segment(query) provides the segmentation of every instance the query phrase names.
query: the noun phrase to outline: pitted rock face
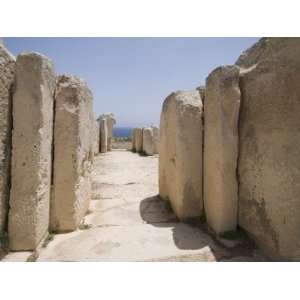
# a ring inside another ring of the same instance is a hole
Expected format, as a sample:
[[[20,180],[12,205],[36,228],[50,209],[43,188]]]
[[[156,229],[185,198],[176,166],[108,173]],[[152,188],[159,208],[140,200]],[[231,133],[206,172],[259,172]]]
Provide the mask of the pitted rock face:
[[[11,54],[0,43],[0,114],[0,235],[2,235],[6,229],[8,209],[9,195],[10,169],[11,147],[12,112],[11,110],[12,106],[11,100],[12,96],[12,90],[14,81],[15,65],[15,57]]]
[[[204,204],[208,225],[218,234],[235,230],[237,223],[238,195],[238,184],[236,174],[238,154],[238,125],[240,102],[239,75],[239,68],[235,66],[224,66],[216,69],[208,76],[206,84],[206,99],[204,107],[204,132],[205,136],[204,143]]]
[[[12,150],[11,185],[9,220],[9,245],[11,250],[34,250],[48,230],[49,224],[49,215],[52,155],[53,115],[53,110],[54,104],[53,97],[55,86],[55,76],[52,63],[49,59],[44,56],[37,53],[26,53],[18,55],[16,63],[16,82],[15,91],[13,97],[13,119]]]
[[[269,38],[261,40],[240,57],[237,64],[247,70],[242,69],[240,83],[242,98],[239,133],[240,137],[238,173],[239,179],[239,225],[251,234],[268,255],[276,259],[300,260],[300,204],[299,200],[300,188],[300,162],[299,158],[300,140],[300,84],[300,38]]]
[[[87,211],[91,197],[91,171],[94,148],[94,143],[91,137],[94,137],[94,122],[92,111],[92,95],[85,82],[75,77],[63,75],[58,78],[55,96],[56,105],[54,129],[54,153],[53,176],[53,193],[51,201],[51,231],[60,232],[72,231],[76,229]]]
[[[202,126],[203,107],[199,92],[195,91],[177,92],[172,94],[166,98],[163,105],[160,122],[159,177],[159,194],[164,200],[169,200],[177,216],[181,219],[187,219],[201,216],[203,212],[202,185]]]

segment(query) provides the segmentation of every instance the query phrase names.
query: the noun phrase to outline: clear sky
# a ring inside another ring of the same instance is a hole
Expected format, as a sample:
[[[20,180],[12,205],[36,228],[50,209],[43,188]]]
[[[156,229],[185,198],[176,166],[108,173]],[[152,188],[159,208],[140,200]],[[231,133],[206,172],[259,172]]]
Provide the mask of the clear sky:
[[[258,38],[4,38],[5,46],[15,55],[25,51],[36,51],[48,56],[54,63],[57,74],[73,74],[86,80],[94,95],[94,111],[97,116],[102,113],[111,112],[115,114],[118,127],[127,126],[145,126],[159,124],[160,113],[163,100],[172,92],[178,90],[188,90],[204,84],[207,76],[213,69],[221,65],[233,64],[241,53],[258,40]]]

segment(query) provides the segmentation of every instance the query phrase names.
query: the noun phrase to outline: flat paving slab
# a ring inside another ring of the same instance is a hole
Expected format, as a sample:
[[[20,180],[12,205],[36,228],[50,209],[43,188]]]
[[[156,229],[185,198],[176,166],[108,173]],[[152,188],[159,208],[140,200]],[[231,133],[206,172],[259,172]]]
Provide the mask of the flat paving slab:
[[[251,246],[226,247],[212,237],[200,226],[182,223],[178,221],[166,202],[159,199],[158,195],[158,155],[147,157],[124,150],[114,150],[104,154],[100,154],[96,157],[93,174],[93,196],[88,213],[80,230],[70,233],[55,235],[53,241],[40,251],[38,261],[221,261],[260,261],[264,259],[257,250]]]

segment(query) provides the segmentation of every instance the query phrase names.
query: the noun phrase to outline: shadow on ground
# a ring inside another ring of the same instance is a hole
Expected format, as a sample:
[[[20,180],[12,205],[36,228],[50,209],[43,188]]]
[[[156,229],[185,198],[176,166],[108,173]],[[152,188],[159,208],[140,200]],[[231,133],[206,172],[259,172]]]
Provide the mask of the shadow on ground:
[[[206,246],[210,246],[209,243],[210,238],[207,234],[203,232],[198,228],[189,224],[180,222],[176,217],[169,206],[168,202],[162,200],[157,196],[153,196],[145,199],[141,201],[140,206],[140,214],[143,220],[147,223],[157,227],[172,227],[173,239],[175,244],[179,249],[192,250],[200,249]]]
[[[169,203],[163,200],[157,195],[142,200],[140,204],[140,214],[143,220],[147,223],[157,227],[171,227],[173,235],[174,244],[180,249],[193,250],[201,249],[205,247],[209,247],[213,253],[215,260],[220,261],[262,261],[261,257],[256,255],[256,249],[253,243],[241,232],[238,233],[238,242],[229,241],[230,246],[226,246],[218,239],[209,233],[206,224],[204,223],[192,221],[187,223],[179,222],[169,205]],[[197,260],[197,254],[195,255],[190,255],[185,261]]]

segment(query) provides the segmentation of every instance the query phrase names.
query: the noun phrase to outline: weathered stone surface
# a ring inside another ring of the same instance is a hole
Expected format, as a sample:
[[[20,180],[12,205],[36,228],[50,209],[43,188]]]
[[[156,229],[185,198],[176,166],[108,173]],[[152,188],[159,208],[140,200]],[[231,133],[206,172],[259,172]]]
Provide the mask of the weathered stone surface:
[[[204,204],[207,222],[214,232],[218,234],[236,229],[237,221],[238,195],[238,184],[236,175],[238,154],[238,123],[240,103],[239,76],[239,68],[235,66],[224,66],[216,69],[208,76],[206,84],[206,99],[204,107],[204,170],[203,174],[204,178]]]
[[[14,80],[15,66],[15,58],[4,47],[0,45],[0,237],[6,229],[8,209],[9,196],[10,174],[11,143],[12,116],[11,105],[11,98],[12,88]]]
[[[107,151],[111,151],[112,149],[112,145],[113,131],[113,127],[116,123],[116,121],[114,115],[111,113],[105,113],[107,114],[102,114],[99,118],[99,120],[104,119],[106,119],[107,129]]]
[[[159,152],[159,138],[160,134],[159,132],[159,128],[155,126],[152,126],[153,137],[154,149],[154,154],[160,153]]]
[[[199,91],[202,102],[204,104],[205,99],[205,95],[206,87],[204,86],[198,86],[200,87],[195,88]]]
[[[136,149],[136,132],[137,128],[133,128],[131,135],[132,139],[132,151],[134,151],[135,153]]]
[[[169,200],[177,216],[181,219],[185,219],[202,216],[203,212],[202,185],[202,122],[203,109],[199,92],[195,91],[179,91],[168,96],[164,102],[160,122],[160,138],[159,173],[159,194],[164,200]]]
[[[149,127],[150,128],[143,128],[143,143],[142,141],[143,148],[143,152],[147,155],[154,155],[155,151],[154,146],[153,129]]]
[[[250,67],[242,70],[241,86],[242,100],[240,119],[240,147],[238,171],[239,181],[239,225],[247,231],[267,253],[271,257],[278,259],[300,260],[300,254],[300,161],[299,157],[300,141],[300,84],[300,38],[272,38],[263,39],[239,58],[238,63],[241,67]]]
[[[290,38],[279,37],[275,38],[261,38],[258,42],[248,49],[241,54],[236,63],[239,67],[244,68],[248,68],[252,67],[259,62],[267,60],[279,60],[283,63],[284,62],[289,63],[292,61],[297,64],[300,63],[299,46],[299,38]]]
[[[107,137],[108,133],[107,124],[107,119],[103,118],[105,119],[100,119],[100,152],[103,153],[107,152],[107,144],[108,140]]]
[[[93,143],[94,155],[97,155],[99,152],[99,146],[100,130],[98,121],[94,120],[94,128],[93,126],[94,131],[93,140],[94,138]]]
[[[92,95],[85,82],[75,77],[63,75],[58,78],[55,96],[56,105],[54,129],[54,154],[53,177],[53,192],[51,200],[51,213],[50,218],[51,230],[57,232],[63,232],[75,230],[86,213],[91,197],[91,172],[94,143],[91,143],[90,137],[91,129],[95,123],[92,113]]]
[[[49,206],[51,175],[51,168],[52,160],[51,155],[52,149],[53,105],[54,107],[53,95],[55,87],[55,77],[51,61],[42,55],[35,53],[26,53],[18,56],[16,63],[16,85],[13,97],[13,122],[12,145],[11,191],[10,196],[9,227],[9,245],[11,250],[34,250],[48,230],[49,222]]]
[[[135,139],[135,148],[136,152],[140,153],[141,152],[143,151],[143,129],[141,128],[136,128]]]

